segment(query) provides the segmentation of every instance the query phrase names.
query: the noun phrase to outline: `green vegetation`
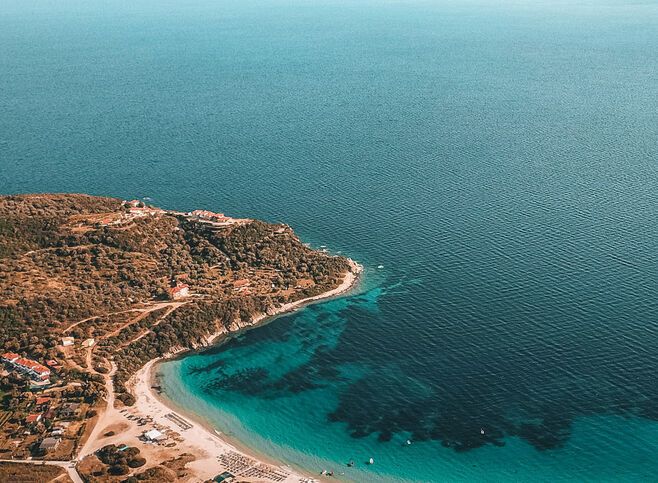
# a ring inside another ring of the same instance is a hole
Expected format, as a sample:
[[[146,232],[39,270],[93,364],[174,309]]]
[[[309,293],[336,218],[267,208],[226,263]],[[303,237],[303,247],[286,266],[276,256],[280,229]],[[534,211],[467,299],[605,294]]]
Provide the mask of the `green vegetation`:
[[[248,323],[254,315],[267,312],[285,303],[320,294],[337,286],[349,267],[348,260],[312,250],[304,245],[287,226],[244,220],[223,224],[204,223],[181,214],[146,208],[147,212],[136,214],[116,199],[76,195],[23,195],[0,197],[0,348],[4,351],[13,351],[42,362],[54,358],[66,361],[57,376],[62,380],[84,382],[79,389],[86,401],[102,393],[102,374],[107,374],[113,361],[118,367],[113,381],[121,399],[128,404],[132,401],[124,386],[130,375],[150,359],[164,355],[175,349],[194,347],[204,343],[213,334],[231,329],[237,322]],[[190,296],[177,302],[168,302],[170,287],[183,282],[189,286]],[[12,375],[1,380],[0,389],[9,393],[28,384],[24,379]],[[62,335],[75,337],[76,345],[65,350],[61,346]],[[93,337],[97,342],[93,349],[80,348],[79,341]]]

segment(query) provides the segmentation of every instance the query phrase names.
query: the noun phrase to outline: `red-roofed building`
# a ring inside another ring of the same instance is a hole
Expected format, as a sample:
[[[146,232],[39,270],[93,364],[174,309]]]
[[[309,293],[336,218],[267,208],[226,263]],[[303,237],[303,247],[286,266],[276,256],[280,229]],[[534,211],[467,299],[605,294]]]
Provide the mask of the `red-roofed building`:
[[[53,359],[51,360],[46,361],[46,364],[48,367],[55,368],[59,367],[59,362]]]
[[[25,422],[28,424],[34,424],[38,423],[41,419],[43,414],[39,413],[34,413],[36,414],[31,414],[26,417]]]
[[[35,401],[35,405],[38,406],[42,406],[50,403],[50,398],[48,397],[37,397],[37,399]]]
[[[42,381],[48,379],[51,373],[50,369],[32,360],[23,357],[13,358],[14,353],[10,353],[3,355],[3,360],[7,354],[12,357],[5,360],[8,361],[17,369],[28,374],[34,378]]]
[[[2,359],[7,362],[13,363],[14,362],[21,357],[19,356],[21,355],[11,352],[7,352],[3,354],[2,355]]]
[[[180,284],[175,287],[169,289],[169,297],[174,300],[186,297],[189,295],[189,286],[186,284]]]

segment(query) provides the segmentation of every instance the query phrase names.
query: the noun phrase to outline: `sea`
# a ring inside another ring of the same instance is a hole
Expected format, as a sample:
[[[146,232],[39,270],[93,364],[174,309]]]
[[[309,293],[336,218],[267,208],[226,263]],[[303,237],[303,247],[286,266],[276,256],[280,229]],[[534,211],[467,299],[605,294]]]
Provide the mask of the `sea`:
[[[307,244],[357,259],[366,269],[355,292],[281,317],[222,344],[160,365],[159,377],[167,398],[254,451],[313,474],[332,469],[337,479],[363,482],[658,481],[658,3],[644,0],[139,0],[0,0],[0,193],[77,192],[142,199],[169,209],[202,209],[290,224]]]

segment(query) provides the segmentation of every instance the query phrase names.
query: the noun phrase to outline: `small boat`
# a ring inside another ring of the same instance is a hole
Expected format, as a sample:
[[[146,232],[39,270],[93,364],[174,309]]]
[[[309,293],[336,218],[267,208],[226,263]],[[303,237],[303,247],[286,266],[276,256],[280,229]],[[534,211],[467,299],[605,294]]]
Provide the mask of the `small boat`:
[[[482,428],[481,427],[480,434],[483,435],[485,434],[485,430]]]
[[[384,265],[379,265],[378,264],[377,269],[383,269],[384,267]]]
[[[368,462],[368,464],[372,465],[373,463],[374,465],[374,459],[371,457]]]
[[[352,460],[346,465],[349,467],[353,467],[354,465],[354,461]]]
[[[412,444],[411,440],[408,439],[406,442],[407,445],[411,445]]]

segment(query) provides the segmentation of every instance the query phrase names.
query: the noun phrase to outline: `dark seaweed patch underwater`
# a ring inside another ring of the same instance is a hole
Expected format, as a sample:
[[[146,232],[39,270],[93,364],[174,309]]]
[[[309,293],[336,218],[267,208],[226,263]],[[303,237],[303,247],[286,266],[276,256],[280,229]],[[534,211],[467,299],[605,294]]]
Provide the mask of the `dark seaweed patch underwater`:
[[[339,396],[337,405],[324,416],[331,422],[344,423],[352,438],[363,438],[374,434],[380,442],[389,442],[396,433],[407,435],[414,442],[437,440],[445,447],[464,452],[486,445],[504,446],[506,437],[514,436],[524,440],[540,451],[562,448],[569,438],[573,422],[577,417],[607,414],[656,418],[658,391],[653,367],[636,359],[631,348],[641,345],[650,333],[645,326],[608,324],[581,330],[581,335],[572,343],[556,341],[541,335],[547,323],[524,323],[521,328],[510,324],[481,327],[466,319],[462,326],[448,321],[430,338],[417,337],[414,331],[399,326],[415,322],[421,327],[427,320],[404,310],[405,291],[413,291],[418,297],[419,284],[394,283],[392,278],[383,282],[384,289],[348,298],[345,302],[309,307],[305,316],[291,315],[281,324],[275,322],[243,336],[226,344],[220,349],[196,357],[196,365],[187,369],[190,376],[203,375],[202,389],[210,395],[225,391],[262,399],[285,398],[304,392],[327,388]],[[271,351],[290,352],[289,362],[297,360],[295,354],[304,353],[309,357],[291,366],[253,365],[252,360],[265,342]],[[323,327],[336,320],[347,321],[340,333],[323,334]],[[625,350],[618,344],[622,333],[628,346],[626,359],[619,360],[608,356]],[[563,312],[556,309],[555,318],[559,320]],[[486,344],[477,343],[485,337]]]

